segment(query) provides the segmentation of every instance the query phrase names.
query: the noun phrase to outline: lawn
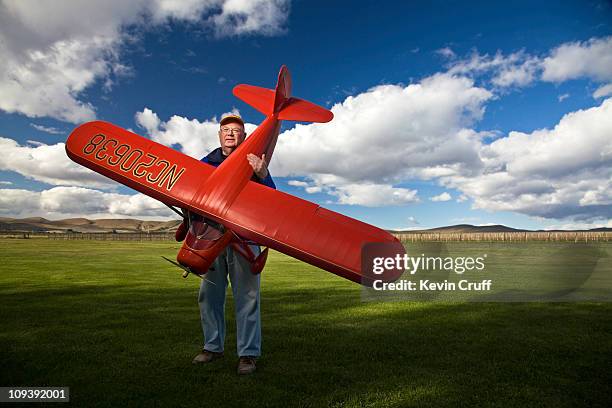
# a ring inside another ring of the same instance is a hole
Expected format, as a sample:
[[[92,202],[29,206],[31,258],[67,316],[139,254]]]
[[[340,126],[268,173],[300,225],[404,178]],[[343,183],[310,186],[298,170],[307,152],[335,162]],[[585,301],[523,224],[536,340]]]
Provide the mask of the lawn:
[[[229,293],[227,320],[226,358],[204,367],[190,364],[202,341],[196,297],[200,279],[180,277],[180,271],[163,261],[160,256],[174,257],[179,245],[171,242],[119,242],[27,240],[1,240],[0,294],[2,386],[69,386],[72,405],[116,407],[131,406],[438,406],[475,405],[502,406],[610,406],[612,375],[612,303],[550,303],[364,302],[359,286],[273,251],[262,276],[263,355],[255,375],[241,378],[235,374],[236,364],[233,306]]]

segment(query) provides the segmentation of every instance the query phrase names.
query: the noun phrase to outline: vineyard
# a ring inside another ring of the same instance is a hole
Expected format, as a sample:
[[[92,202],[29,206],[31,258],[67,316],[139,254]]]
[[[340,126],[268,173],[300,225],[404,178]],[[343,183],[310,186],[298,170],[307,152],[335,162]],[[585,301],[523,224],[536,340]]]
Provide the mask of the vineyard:
[[[604,231],[532,231],[510,232],[438,232],[417,231],[411,232],[393,233],[403,242],[457,242],[462,241],[479,242],[497,242],[501,241],[516,242],[539,241],[566,242],[605,242],[612,241],[612,232]],[[95,233],[78,233],[74,232],[60,233],[30,232],[0,232],[0,238],[35,239],[70,240],[124,241],[161,241],[174,240],[174,232],[155,232]]]

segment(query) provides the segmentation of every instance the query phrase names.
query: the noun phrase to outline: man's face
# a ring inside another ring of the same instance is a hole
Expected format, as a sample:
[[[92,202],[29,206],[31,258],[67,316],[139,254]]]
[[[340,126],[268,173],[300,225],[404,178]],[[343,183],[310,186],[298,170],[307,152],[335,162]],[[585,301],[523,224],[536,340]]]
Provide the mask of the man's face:
[[[243,142],[245,138],[245,134],[243,126],[239,123],[234,122],[230,122],[221,126],[219,133],[220,144],[222,148],[232,150],[236,148]]]

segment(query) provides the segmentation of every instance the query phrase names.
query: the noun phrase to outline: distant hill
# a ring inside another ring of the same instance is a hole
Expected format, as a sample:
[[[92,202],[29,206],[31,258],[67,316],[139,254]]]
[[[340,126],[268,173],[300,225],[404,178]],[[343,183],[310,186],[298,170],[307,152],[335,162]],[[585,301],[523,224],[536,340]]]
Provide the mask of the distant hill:
[[[0,217],[0,231],[23,232],[66,232],[70,230],[77,232],[141,232],[175,232],[181,220],[161,221],[144,221],[136,219],[97,219],[91,220],[84,218],[74,218],[59,220],[50,220],[40,217],[32,217],[19,219]],[[491,232],[523,232],[527,230],[513,228],[502,225],[494,225],[476,226],[467,224],[456,225],[419,230],[397,231],[391,231],[397,233],[431,232],[450,233]],[[612,228],[597,228],[583,231],[612,231]]]
[[[17,219],[2,217],[0,220],[0,231],[31,232],[65,232],[70,231],[88,233],[99,232],[171,232],[175,231],[181,220],[161,221],[145,221],[134,219],[97,219],[91,220],[83,218],[75,218],[60,220],[50,220],[39,217],[34,217]]]
[[[531,231],[529,230],[512,228],[502,225],[492,225],[476,226],[468,224],[457,224],[459,225],[446,226],[429,229],[400,231],[392,231],[398,233],[408,233],[429,232],[452,233],[489,232],[520,232]],[[596,228],[588,230],[546,230],[545,232],[564,231],[593,231],[608,232],[612,231],[612,228]],[[545,230],[537,230],[540,231],[545,231]]]
[[[432,232],[447,232],[451,233],[466,232],[523,232],[527,230],[522,229],[517,229],[509,227],[502,225],[494,225],[476,226],[468,224],[457,224],[459,225],[448,226],[435,228],[426,230]]]

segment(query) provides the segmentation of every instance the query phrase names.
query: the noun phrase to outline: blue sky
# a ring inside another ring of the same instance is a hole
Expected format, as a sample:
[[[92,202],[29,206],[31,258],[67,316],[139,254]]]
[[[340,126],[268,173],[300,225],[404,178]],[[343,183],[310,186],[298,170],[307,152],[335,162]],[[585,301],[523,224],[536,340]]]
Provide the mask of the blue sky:
[[[222,1],[159,2],[56,2],[37,6],[28,1],[3,1],[0,11],[0,135],[4,156],[0,161],[0,216],[22,217],[36,215],[54,219],[74,216],[160,219],[172,216],[166,209],[128,189],[85,171],[62,156],[64,142],[72,128],[92,118],[110,121],[196,157],[215,147],[219,115],[236,110],[253,126],[262,121],[262,115],[233,97],[230,89],[240,82],[273,88],[279,67],[285,63],[292,73],[294,94],[332,109],[337,117],[328,125],[286,123],[270,169],[280,189],[384,228],[423,228],[462,223],[479,224],[499,223],[520,228],[584,227],[611,226],[612,182],[612,9],[608,1],[527,2],[408,2]]]

